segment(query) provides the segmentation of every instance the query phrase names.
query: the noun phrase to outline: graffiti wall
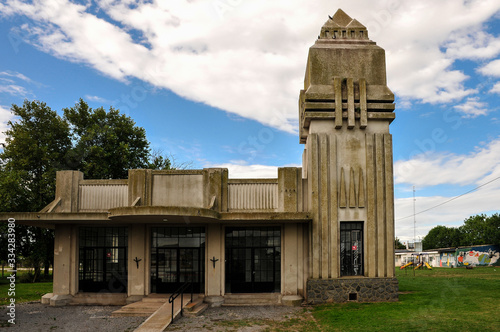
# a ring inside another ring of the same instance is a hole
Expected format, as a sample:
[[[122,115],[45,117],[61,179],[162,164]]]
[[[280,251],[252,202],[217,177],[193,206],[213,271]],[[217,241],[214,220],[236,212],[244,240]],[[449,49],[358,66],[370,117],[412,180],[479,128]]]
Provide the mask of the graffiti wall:
[[[497,244],[492,246],[478,246],[466,248],[458,248],[455,253],[456,261],[456,266],[466,266],[470,265],[477,266],[487,266],[491,265],[500,266],[500,248]]]
[[[449,253],[445,252],[440,254],[440,259],[439,266],[442,267],[455,267],[456,265],[455,253]]]

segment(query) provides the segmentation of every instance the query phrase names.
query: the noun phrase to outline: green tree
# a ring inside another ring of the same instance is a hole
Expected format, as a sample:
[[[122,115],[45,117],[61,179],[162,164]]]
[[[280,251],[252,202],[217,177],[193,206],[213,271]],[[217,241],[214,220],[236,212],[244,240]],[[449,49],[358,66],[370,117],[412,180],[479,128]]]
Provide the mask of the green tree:
[[[0,154],[0,208],[2,212],[32,212],[39,211],[54,199],[56,171],[66,168],[64,161],[67,154],[71,147],[68,124],[44,103],[37,101],[25,101],[22,106],[12,105],[11,110],[16,120],[7,122],[9,129],[5,132],[6,141]],[[16,229],[16,246],[20,255],[28,259],[35,270],[35,277],[39,275],[41,264],[45,266],[46,272],[53,259],[53,242],[54,236],[52,231],[38,228],[18,225]]]
[[[406,249],[406,245],[403,244],[397,236],[395,239],[395,249]]]
[[[442,248],[455,247],[459,246],[462,237],[461,230],[457,228],[449,227],[438,225],[430,230],[428,234],[424,237],[422,241],[423,250]]]
[[[137,168],[170,169],[173,165],[168,156],[164,156],[159,152],[150,152],[144,129],[136,126],[134,121],[129,117],[112,108],[107,113],[102,107],[94,110],[81,99],[74,107],[64,110],[64,119],[44,103],[37,101],[25,101],[22,106],[12,105],[11,111],[17,119],[8,123],[9,128],[6,132],[6,142],[0,155],[0,212],[30,212],[39,211],[54,199],[56,171],[66,169],[80,169],[86,178],[126,178],[128,169]],[[18,226],[16,230],[17,247],[21,256],[25,257],[35,269],[35,279],[38,275],[42,263],[45,267],[46,273],[53,260],[53,231],[39,228]],[[7,246],[2,244],[5,238],[0,236],[0,244],[4,249],[0,255],[0,259],[4,260]]]
[[[463,235],[461,245],[468,246],[472,245],[495,244],[500,244],[500,216],[498,213],[488,217],[483,214],[472,216],[465,220],[463,225],[460,228]]]
[[[128,169],[146,168],[150,166],[165,166],[166,160],[155,160],[150,164],[150,151],[144,128],[136,126],[134,121],[129,117],[110,107],[109,111],[105,111],[102,107],[95,109],[90,108],[86,102],[81,99],[74,107],[64,109],[64,117],[70,126],[74,147],[69,154],[68,163],[72,169],[80,169],[84,174],[85,178],[94,179],[120,179],[127,178]]]

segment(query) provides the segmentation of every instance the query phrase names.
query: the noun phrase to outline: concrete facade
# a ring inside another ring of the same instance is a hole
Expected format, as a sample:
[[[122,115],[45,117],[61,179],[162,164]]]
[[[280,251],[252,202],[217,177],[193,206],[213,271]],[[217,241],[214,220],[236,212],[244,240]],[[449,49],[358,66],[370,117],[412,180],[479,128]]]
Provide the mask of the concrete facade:
[[[354,300],[365,301],[397,301],[397,282],[394,278],[394,213],[392,155],[392,139],[388,126],[394,119],[394,96],[386,84],[384,50],[368,39],[368,32],[364,26],[340,10],[322,26],[318,39],[309,51],[303,89],[299,99],[300,143],[304,144],[303,168],[278,168],[278,179],[229,179],[228,169],[212,168],[200,170],[130,170],[126,180],[86,180],[80,171],[58,171],[55,200],[39,213],[9,214],[21,223],[55,229],[54,289],[50,302],[53,306],[74,303],[118,304],[137,301],[179,276],[182,270],[194,267],[165,258],[185,252],[166,244],[184,237],[191,238],[195,229],[202,244],[191,251],[202,258],[189,261],[199,265],[200,289],[210,304],[218,305],[243,282],[256,293],[276,292],[285,304],[296,304],[304,300],[313,303]],[[126,280],[126,289],[114,289],[120,292],[82,291],[82,274],[98,272],[93,282],[104,276],[111,290],[111,283],[121,279]],[[99,236],[114,244],[88,246],[82,242],[100,241]],[[121,272],[111,276],[105,270],[122,263]],[[99,260],[91,257],[99,252],[107,263],[98,268]],[[99,233],[105,226],[109,232],[118,232],[114,238]],[[242,266],[234,255],[244,255]],[[383,295],[371,290],[384,289]],[[117,241],[127,238],[126,244]]]

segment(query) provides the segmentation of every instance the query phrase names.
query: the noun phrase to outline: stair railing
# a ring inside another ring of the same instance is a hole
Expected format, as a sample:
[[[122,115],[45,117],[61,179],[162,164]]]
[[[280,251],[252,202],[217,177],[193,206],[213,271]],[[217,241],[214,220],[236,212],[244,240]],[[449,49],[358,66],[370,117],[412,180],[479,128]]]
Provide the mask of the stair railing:
[[[188,287],[191,287],[191,302],[193,302],[193,282],[191,281],[187,281],[177,289],[169,298],[168,302],[171,303],[171,310],[172,314],[171,323],[173,323],[174,319],[174,303],[175,299],[179,296],[181,296],[181,316],[183,316],[183,296],[185,292]]]

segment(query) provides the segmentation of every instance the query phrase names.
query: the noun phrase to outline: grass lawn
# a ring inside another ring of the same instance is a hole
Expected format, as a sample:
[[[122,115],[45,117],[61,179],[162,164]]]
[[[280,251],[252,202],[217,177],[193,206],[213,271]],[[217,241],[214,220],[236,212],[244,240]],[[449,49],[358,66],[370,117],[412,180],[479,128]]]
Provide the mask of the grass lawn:
[[[470,270],[463,268],[450,269],[446,268],[435,268],[431,270],[417,270],[413,276],[413,270],[401,271],[396,272],[399,282],[401,294],[397,303],[372,303],[368,304],[354,303],[325,305],[313,307],[312,314],[318,324],[318,330],[325,331],[435,331],[500,331],[500,317],[498,313],[500,306],[500,267],[483,267]]]
[[[39,301],[42,295],[52,292],[52,282],[23,283],[16,283],[15,294],[16,304],[18,303],[34,301]],[[10,300],[10,296],[8,294],[10,285],[7,278],[11,274],[5,271],[4,277],[0,278],[0,305],[4,305],[8,304]],[[16,278],[17,281],[23,273],[27,273],[27,271],[18,271]]]
[[[500,331],[500,267],[483,267],[470,270],[463,268],[435,268],[431,270],[417,270],[413,276],[413,270],[402,271],[398,269],[396,273],[400,289],[399,302],[385,303],[359,303],[331,304],[315,306],[306,308],[299,314],[280,322],[251,320],[239,322],[238,327],[255,325],[268,326],[266,331],[320,331],[324,332],[335,331]],[[222,327],[234,326],[234,322],[221,322]]]

